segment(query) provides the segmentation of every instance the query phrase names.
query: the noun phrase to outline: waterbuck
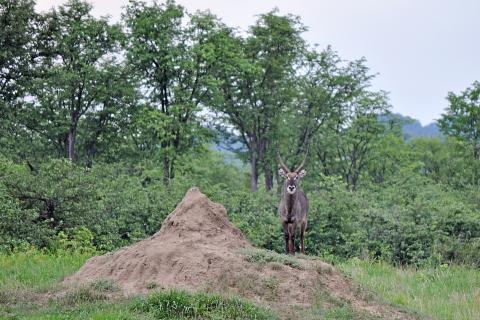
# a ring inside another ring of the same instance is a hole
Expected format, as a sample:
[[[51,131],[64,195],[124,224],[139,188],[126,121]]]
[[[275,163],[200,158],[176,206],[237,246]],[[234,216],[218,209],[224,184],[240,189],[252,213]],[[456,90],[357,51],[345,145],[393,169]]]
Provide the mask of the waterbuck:
[[[299,190],[299,179],[306,175],[306,170],[304,168],[307,156],[306,154],[302,164],[295,170],[291,172],[282,160],[278,151],[277,156],[280,167],[278,172],[281,177],[285,178],[284,188],[283,186],[282,196],[279,207],[279,211],[285,239],[285,248],[286,254],[295,254],[295,233],[298,225],[300,225],[300,247],[301,253],[305,254],[304,236],[307,225],[307,217],[309,206],[308,200],[305,194]]]

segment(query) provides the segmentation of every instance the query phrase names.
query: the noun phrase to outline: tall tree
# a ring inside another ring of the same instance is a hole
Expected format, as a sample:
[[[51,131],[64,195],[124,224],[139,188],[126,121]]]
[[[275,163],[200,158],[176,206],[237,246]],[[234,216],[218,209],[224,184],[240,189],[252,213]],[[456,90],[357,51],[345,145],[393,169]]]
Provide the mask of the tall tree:
[[[134,124],[134,118],[137,113],[139,96],[137,91],[138,85],[138,80],[131,76],[132,71],[130,67],[124,63],[118,64],[108,61],[101,65],[102,74],[99,78],[99,85],[96,90],[95,107],[87,111],[79,123],[78,127],[79,139],[77,140],[78,148],[78,156],[83,159],[90,166],[96,158],[103,161],[110,162],[131,158],[132,142],[130,138],[131,128]]]
[[[155,155],[159,154],[163,165],[164,181],[166,185],[174,176],[175,161],[179,153],[189,148],[197,140],[194,136],[199,131],[199,119],[197,115],[203,102],[212,99],[215,83],[210,72],[216,59],[212,53],[216,45],[216,35],[224,28],[210,13],[201,13],[188,17],[183,7],[170,0],[163,4],[154,3],[148,6],[145,2],[130,1],[125,17],[128,32],[127,59],[141,78],[141,89],[144,107],[142,111],[143,116],[138,119],[139,128],[135,136],[139,147],[148,149]]]
[[[34,11],[34,0],[4,0],[0,2],[0,26],[1,30],[0,35],[0,102],[3,108],[6,103],[12,102],[17,98],[21,96],[24,89],[24,82],[28,75],[32,64],[33,52],[33,45],[32,36],[35,32],[35,27],[36,15]],[[5,111],[2,107],[0,111]]]
[[[222,82],[221,86],[223,101],[215,106],[216,111],[240,134],[240,140],[247,149],[248,157],[251,167],[251,190],[257,192],[259,173],[264,170],[266,190],[270,190],[273,185],[273,169],[271,165],[271,160],[274,156],[275,138],[279,128],[279,116],[288,103],[293,99],[293,77],[295,73],[295,65],[304,48],[304,41],[300,35],[305,29],[297,17],[289,15],[285,16],[279,16],[275,10],[266,14],[261,15],[256,24],[251,27],[247,38],[232,40],[230,48],[235,49],[235,54],[231,54],[227,63],[229,67],[221,68],[217,75]]]
[[[355,74],[356,70],[352,64],[343,67],[343,60],[329,47],[319,52],[315,49],[306,51],[296,76],[296,93],[295,98],[284,114],[284,129],[277,134],[282,145],[288,146],[288,150],[283,150],[286,159],[293,158],[296,162],[301,161],[303,154],[309,152],[309,146],[312,141],[329,122],[341,120],[347,110],[346,102],[358,96],[368,78]],[[324,167],[324,173],[328,175],[329,168]],[[314,151],[309,158],[315,157]],[[320,158],[322,153],[317,154]]]
[[[50,53],[42,64],[41,76],[36,79],[32,86],[30,93],[34,98],[32,102],[27,104],[25,113],[28,118],[26,122],[28,127],[33,131],[44,137],[47,141],[56,146],[59,153],[74,161],[76,157],[76,148],[79,123],[86,113],[98,109],[104,101],[103,93],[109,84],[109,66],[116,65],[115,54],[118,50],[122,34],[119,25],[110,25],[106,18],[95,19],[91,14],[92,6],[86,2],[79,0],[70,0],[67,4],[60,6],[58,12],[52,9],[47,18],[52,29],[48,44]]]
[[[452,92],[449,92],[447,98],[449,106],[438,122],[441,130],[444,134],[458,138],[470,144],[473,150],[473,155],[474,159],[480,159],[480,82],[475,81],[472,85],[458,95]]]
[[[370,91],[370,81],[373,77],[368,71],[363,58],[343,65],[343,61],[335,58],[327,72],[319,77],[326,81],[321,85],[326,89],[330,113],[322,127],[312,137],[313,149],[325,174],[338,174],[342,176],[350,189],[355,190],[362,172],[366,170],[373,144],[385,130],[385,126],[378,121],[379,116],[388,112],[390,106],[385,92]]]
[[[35,52],[34,40],[36,32],[36,25],[37,17],[34,11],[34,0],[4,0],[0,2],[0,117],[0,148],[4,151],[12,148],[18,141],[15,139],[18,134],[16,130],[17,125],[15,119],[16,109],[21,101],[23,95],[32,70],[33,61]]]

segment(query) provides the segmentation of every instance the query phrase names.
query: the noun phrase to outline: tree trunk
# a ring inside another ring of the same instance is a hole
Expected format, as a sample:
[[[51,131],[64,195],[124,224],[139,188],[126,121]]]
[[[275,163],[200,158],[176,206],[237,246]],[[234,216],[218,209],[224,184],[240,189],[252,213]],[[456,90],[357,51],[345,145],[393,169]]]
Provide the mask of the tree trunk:
[[[253,151],[251,154],[251,191],[254,192],[258,191],[258,161],[256,151]]]
[[[272,190],[273,186],[273,173],[269,163],[267,162],[265,162],[264,169],[265,183],[265,187],[267,191],[268,191]]]
[[[72,162],[76,161],[75,160],[75,153],[76,133],[76,123],[75,125],[71,126],[69,130],[68,137],[68,159]]]
[[[263,164],[264,177],[265,181],[265,187],[267,191],[271,190],[273,186],[273,175],[267,154],[268,144],[268,140],[264,137],[260,139],[259,152],[259,163]]]
[[[167,155],[166,154],[163,158],[163,182],[165,186],[168,186],[170,181],[170,161]]]

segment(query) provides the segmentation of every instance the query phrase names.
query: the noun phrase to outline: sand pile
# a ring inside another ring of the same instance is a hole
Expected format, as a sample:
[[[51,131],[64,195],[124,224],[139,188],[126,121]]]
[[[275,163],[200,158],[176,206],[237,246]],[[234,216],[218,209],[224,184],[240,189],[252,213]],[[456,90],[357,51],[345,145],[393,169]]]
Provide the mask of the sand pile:
[[[352,306],[366,311],[371,314],[382,316],[388,315],[389,319],[405,318],[403,314],[357,296],[357,288],[329,265],[317,259],[296,259],[299,265],[293,266],[280,262],[258,263],[249,261],[247,252],[255,250],[242,234],[228,219],[226,209],[221,205],[212,202],[196,188],[191,188],[177,207],[164,221],[160,230],[149,238],[111,253],[89,259],[79,271],[63,281],[68,285],[78,283],[82,284],[107,279],[112,281],[122,288],[124,294],[128,295],[145,293],[152,289],[180,288],[192,291],[196,290],[239,295],[259,303],[273,305],[277,308],[309,306],[313,303],[320,290],[337,299],[349,302]]]

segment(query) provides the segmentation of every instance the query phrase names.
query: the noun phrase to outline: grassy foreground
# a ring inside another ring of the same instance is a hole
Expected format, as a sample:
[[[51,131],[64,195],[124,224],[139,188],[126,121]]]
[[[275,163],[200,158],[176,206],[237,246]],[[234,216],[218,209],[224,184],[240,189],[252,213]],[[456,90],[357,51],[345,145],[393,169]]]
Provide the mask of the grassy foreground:
[[[438,319],[448,319],[463,320],[480,319],[480,270],[459,266],[449,266],[445,265],[435,268],[418,269],[414,268],[398,268],[383,262],[375,262],[352,259],[346,263],[340,264],[340,268],[347,274],[351,276],[353,280],[374,293],[378,297],[388,302],[416,312],[421,315]]]
[[[86,254],[72,254],[68,253],[57,255],[43,253],[33,250],[33,251],[22,253],[17,253],[9,255],[0,255],[0,291],[7,289],[31,289],[39,291],[47,290],[67,275],[71,274],[80,268],[90,256]]]
[[[192,294],[176,290],[170,291],[155,292],[144,298],[112,300],[108,298],[119,288],[105,280],[86,286],[59,298],[49,300],[42,298],[47,291],[55,291],[58,281],[77,270],[87,259],[88,255],[67,253],[60,255],[53,255],[35,252],[0,255],[0,319],[186,319],[277,319],[277,315],[272,311],[237,298],[229,298],[201,293]],[[416,313],[438,319],[475,319],[480,313],[480,271],[463,267],[441,267],[434,269],[399,269],[385,263],[364,261],[353,259],[338,266],[362,286],[387,302],[401,306]],[[305,319],[371,319],[355,312],[348,304],[332,301],[330,297],[319,295],[319,300],[305,315]],[[325,309],[325,299],[332,307]]]
[[[55,290],[59,282],[63,277],[72,273],[80,268],[89,256],[84,254],[65,253],[58,255],[47,254],[35,251],[24,253],[18,253],[10,255],[0,255],[0,319],[46,319],[50,320],[65,319],[92,319],[96,320],[119,319],[125,320],[133,319],[277,319],[273,312],[237,298],[227,298],[216,295],[209,295],[202,293],[195,294],[174,290],[153,293],[145,298],[108,300],[110,296],[119,288],[107,280],[103,280],[85,286],[58,298],[49,300],[42,298],[46,292]]]

